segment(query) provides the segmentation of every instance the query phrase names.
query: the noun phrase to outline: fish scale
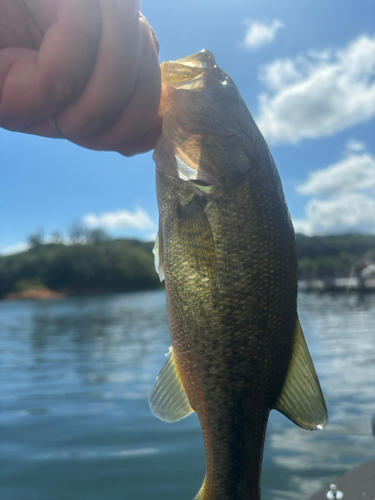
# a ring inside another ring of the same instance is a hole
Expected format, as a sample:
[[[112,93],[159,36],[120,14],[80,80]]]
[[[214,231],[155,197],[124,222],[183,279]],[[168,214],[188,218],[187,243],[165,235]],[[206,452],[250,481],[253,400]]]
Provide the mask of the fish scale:
[[[201,423],[206,453],[206,477],[196,500],[260,500],[260,474],[264,440],[269,412],[275,407],[303,428],[314,429],[323,427],[327,420],[325,402],[297,317],[297,263],[294,233],[279,177],[270,152],[233,82],[216,64],[213,55],[206,51],[175,62],[162,63],[163,92],[161,108],[163,112],[163,132],[155,148],[156,176],[160,221],[155,251],[160,276],[165,278],[168,318],[172,344],[167,363],[161,372],[150,398],[150,407],[157,417],[172,422],[196,410]],[[222,88],[230,80],[229,90]]]

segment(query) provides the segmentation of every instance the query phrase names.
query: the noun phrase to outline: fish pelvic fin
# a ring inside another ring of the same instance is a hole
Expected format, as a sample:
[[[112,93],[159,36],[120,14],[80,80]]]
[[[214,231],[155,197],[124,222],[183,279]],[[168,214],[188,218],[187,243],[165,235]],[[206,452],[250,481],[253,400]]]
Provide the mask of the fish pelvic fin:
[[[204,500],[204,485],[203,485],[197,494],[194,498],[193,500]]]
[[[159,276],[161,283],[164,279],[164,272],[163,249],[163,241],[162,234],[160,226],[160,222],[159,224],[159,228],[155,239],[155,242],[153,250],[155,266],[156,270],[159,275]]]
[[[167,353],[168,359],[157,377],[157,381],[149,397],[149,405],[151,410],[154,415],[162,420],[169,422],[173,422],[182,419],[194,411],[190,405],[184,388],[181,379],[175,360],[172,346]]]
[[[320,385],[304,336],[297,316],[296,323],[294,342],[291,360],[283,387],[279,397],[275,404],[275,408],[286,416],[300,427],[310,430],[322,429],[326,424],[328,420],[327,409]]]

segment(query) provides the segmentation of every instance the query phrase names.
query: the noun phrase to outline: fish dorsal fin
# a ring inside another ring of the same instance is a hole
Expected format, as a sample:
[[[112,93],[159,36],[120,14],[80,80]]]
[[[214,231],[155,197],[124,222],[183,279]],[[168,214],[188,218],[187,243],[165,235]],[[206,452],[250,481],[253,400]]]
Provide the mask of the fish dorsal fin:
[[[175,361],[172,348],[171,346],[167,354],[168,358],[157,378],[157,381],[149,397],[149,405],[153,414],[162,420],[169,422],[173,422],[185,417],[194,411],[190,405],[179,374]]]
[[[160,281],[164,281],[164,272],[163,249],[163,242],[162,233],[160,229],[160,222],[159,224],[159,228],[157,233],[153,250],[155,266],[156,270],[159,275]]]
[[[326,406],[319,382],[298,318],[297,317],[292,355],[285,382],[280,395],[275,405],[275,408],[301,427],[309,430],[322,429],[327,422],[328,418]]]

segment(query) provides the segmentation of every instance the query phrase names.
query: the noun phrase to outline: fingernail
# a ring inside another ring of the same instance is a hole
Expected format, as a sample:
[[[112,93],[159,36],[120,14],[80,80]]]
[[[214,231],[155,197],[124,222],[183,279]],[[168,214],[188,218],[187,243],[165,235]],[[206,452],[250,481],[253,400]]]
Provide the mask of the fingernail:
[[[160,43],[156,34],[152,27],[150,25],[151,34],[153,38],[154,47],[156,51],[157,55],[159,55],[160,47]]]
[[[139,20],[148,26],[149,29],[153,40],[155,50],[156,50],[157,55],[159,54],[160,44],[157,36],[155,32],[145,16],[140,12],[139,13]]]
[[[140,12],[139,13],[140,7],[140,0],[131,0],[132,15],[131,18],[135,20],[139,16]]]
[[[146,20],[141,19],[142,41],[142,55],[146,61],[150,61],[158,56],[158,51],[155,44],[154,37],[152,33],[152,30]]]

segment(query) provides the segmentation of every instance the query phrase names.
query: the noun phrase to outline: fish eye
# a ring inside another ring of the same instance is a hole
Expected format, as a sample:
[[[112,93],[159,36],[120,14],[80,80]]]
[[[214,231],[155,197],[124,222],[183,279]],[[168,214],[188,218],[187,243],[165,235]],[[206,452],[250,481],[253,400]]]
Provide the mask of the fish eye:
[[[238,101],[239,97],[239,93],[237,88],[235,84],[227,77],[226,77],[216,84],[216,87],[214,91],[216,95],[225,100],[229,101],[234,102]]]

